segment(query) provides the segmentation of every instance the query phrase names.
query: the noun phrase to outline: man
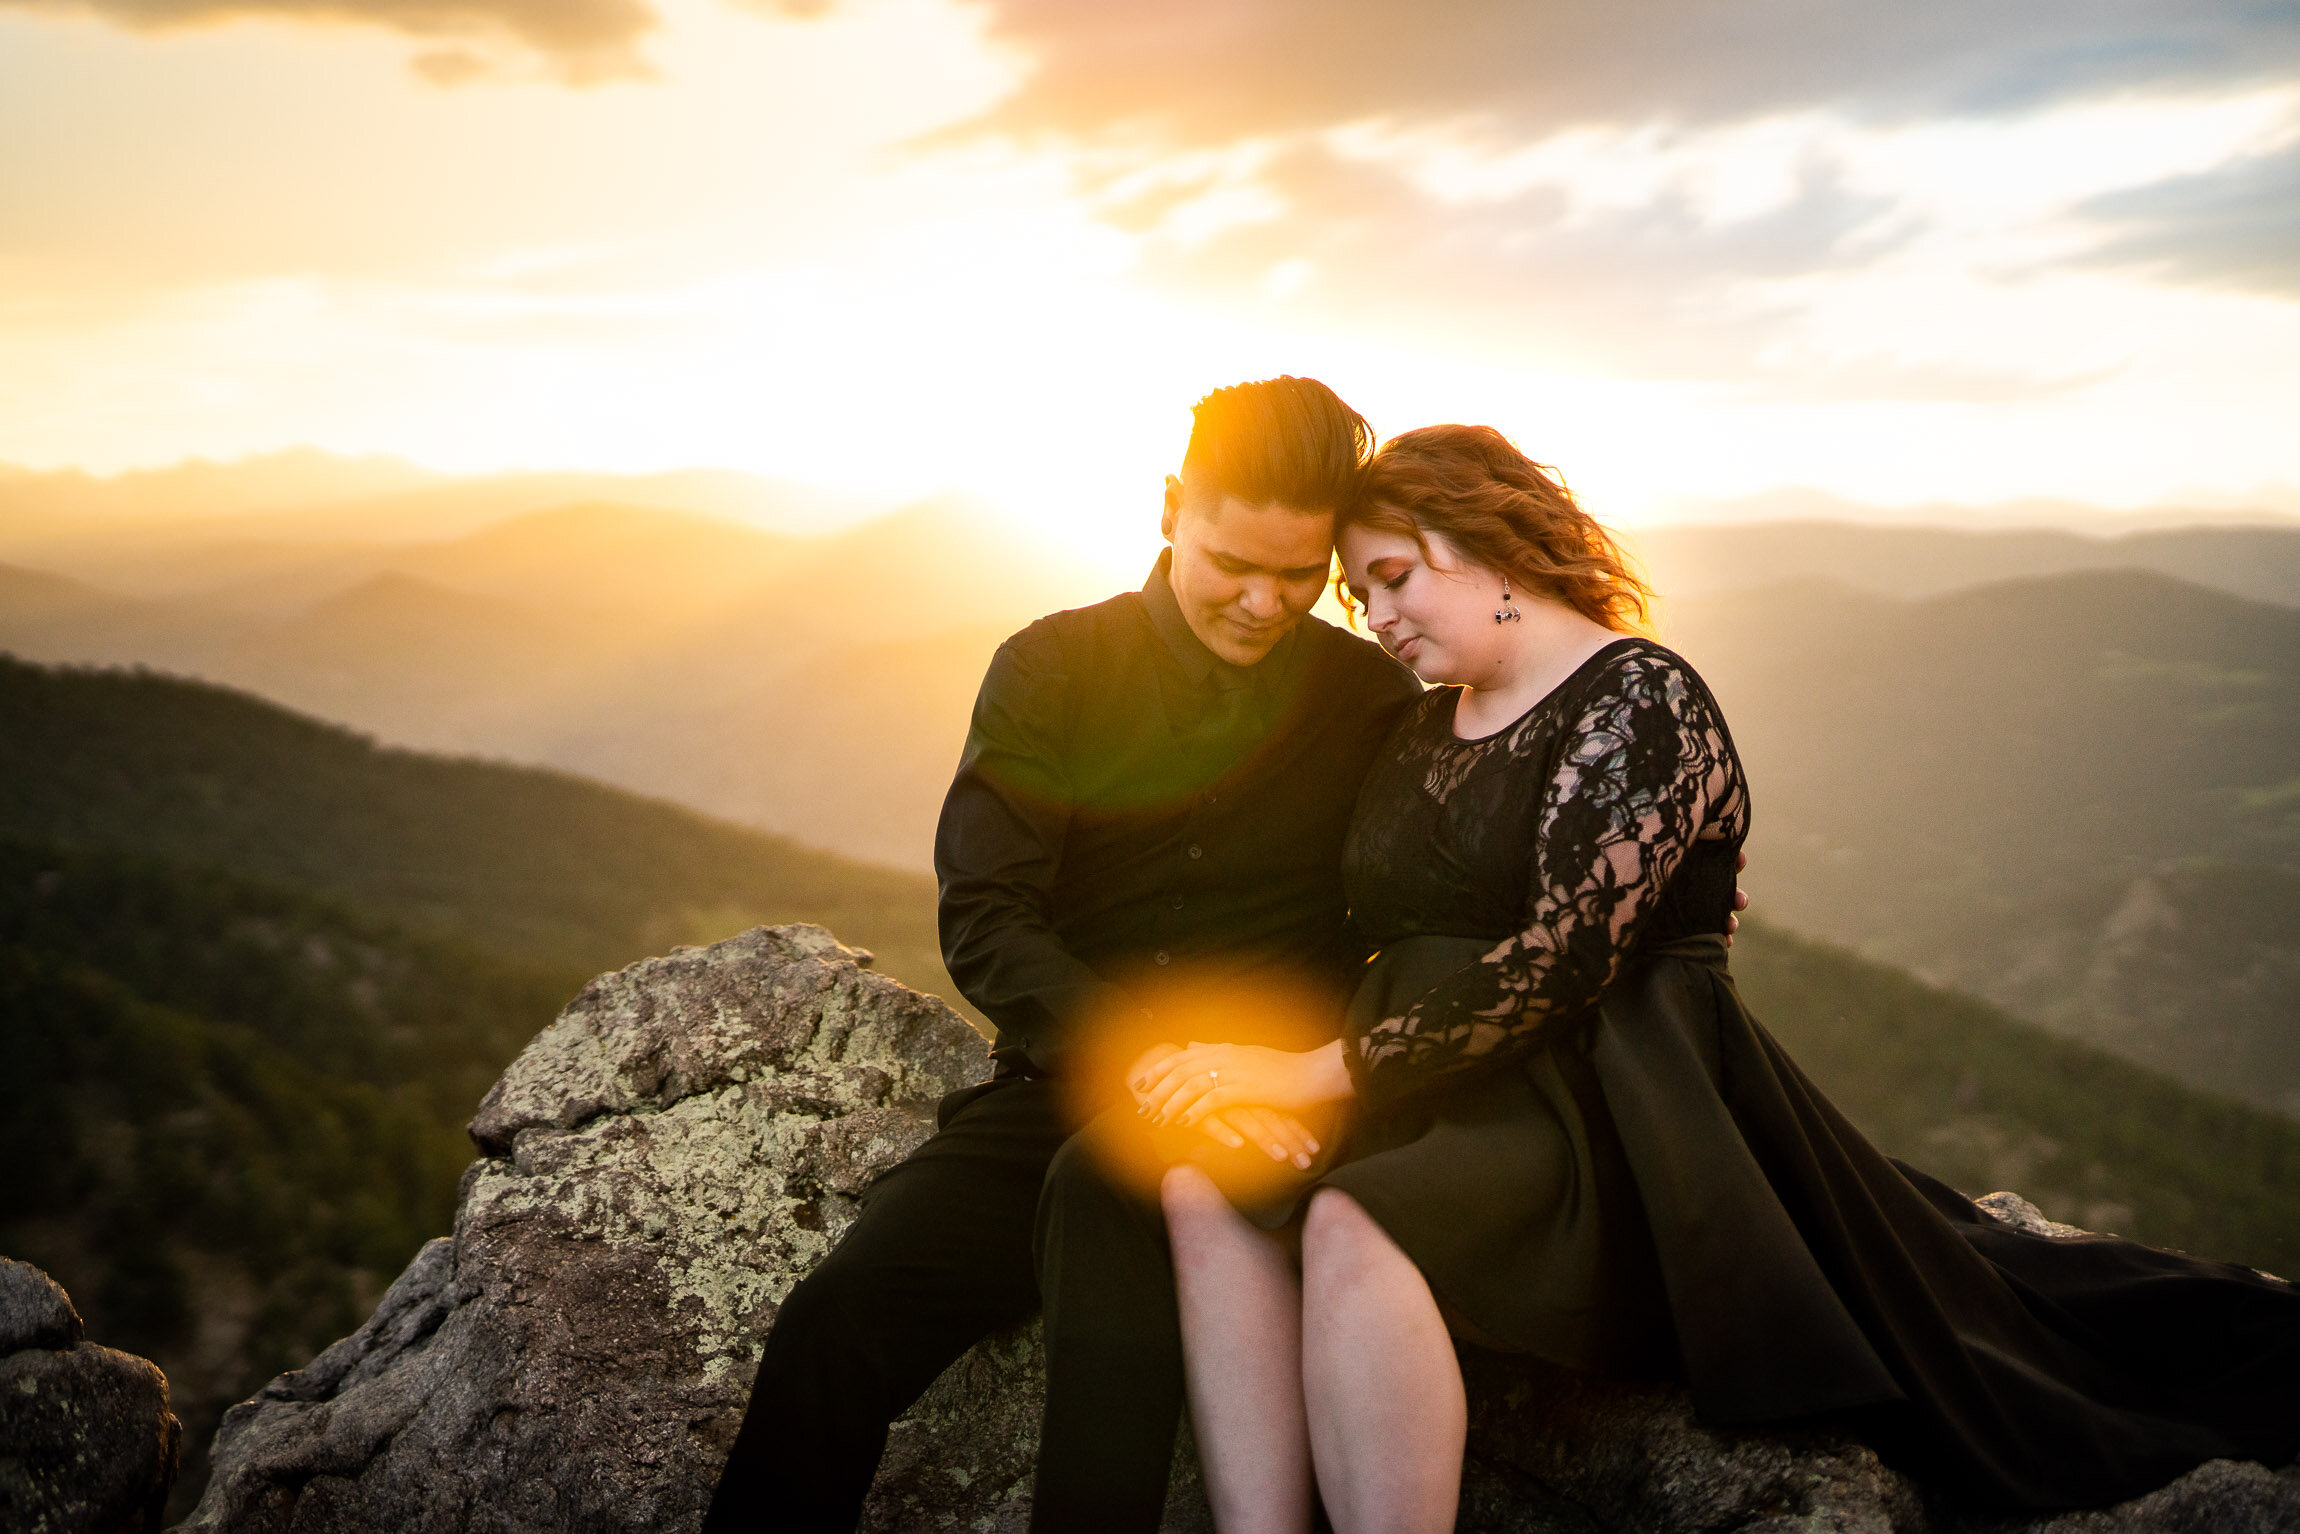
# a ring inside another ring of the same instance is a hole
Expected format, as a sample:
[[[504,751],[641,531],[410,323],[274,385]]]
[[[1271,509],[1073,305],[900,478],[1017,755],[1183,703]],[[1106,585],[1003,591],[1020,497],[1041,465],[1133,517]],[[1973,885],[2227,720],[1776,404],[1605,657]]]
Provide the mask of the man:
[[[1180,475],[1167,480],[1162,530],[1170,545],[1141,591],[1040,620],[1005,642],[990,664],[936,838],[942,948],[952,979],[997,1027],[994,1079],[944,1100],[935,1137],[872,1187],[846,1237],[780,1308],[706,1531],[853,1529],[892,1420],[975,1340],[1041,1309],[1049,1379],[1031,1528],[1115,1534],[1156,1528],[1183,1395],[1170,1259],[1154,1197],[1120,1179],[1077,1132],[1082,1120],[1123,1095],[1106,1066],[1112,1039],[1129,1029],[1188,1034],[1187,996],[1209,985],[1287,985],[1321,1000],[1331,1027],[1363,954],[1348,933],[1339,858],[1358,784],[1391,723],[1419,685],[1374,645],[1307,616],[1327,580],[1334,513],[1356,489],[1374,443],[1364,420],[1316,381],[1281,378],[1218,390],[1199,403]]]

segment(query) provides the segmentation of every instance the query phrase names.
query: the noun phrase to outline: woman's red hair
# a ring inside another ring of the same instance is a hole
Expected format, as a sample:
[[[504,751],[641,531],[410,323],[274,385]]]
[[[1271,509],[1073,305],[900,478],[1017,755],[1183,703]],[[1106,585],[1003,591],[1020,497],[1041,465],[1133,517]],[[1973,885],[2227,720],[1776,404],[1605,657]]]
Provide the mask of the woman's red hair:
[[[1374,456],[1361,492],[1340,514],[1337,528],[1355,525],[1412,536],[1419,542],[1436,533],[1472,561],[1507,576],[1529,593],[1549,597],[1618,632],[1643,632],[1653,591],[1634,569],[1615,538],[1581,507],[1555,470],[1531,460],[1491,426],[1438,425],[1405,432],[1385,443]]]

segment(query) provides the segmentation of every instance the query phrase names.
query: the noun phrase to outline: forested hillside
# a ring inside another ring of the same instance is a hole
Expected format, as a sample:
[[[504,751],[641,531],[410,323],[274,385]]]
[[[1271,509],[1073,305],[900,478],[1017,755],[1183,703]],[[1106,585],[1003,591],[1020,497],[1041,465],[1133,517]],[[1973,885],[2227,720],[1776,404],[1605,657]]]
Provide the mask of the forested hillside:
[[[416,1246],[444,1230],[470,1149],[462,1125],[504,1064],[590,975],[685,942],[709,941],[762,921],[818,920],[916,986],[948,989],[934,946],[931,881],[855,863],[558,773],[395,751],[227,690],[145,674],[47,671],[0,657],[0,1143],[17,1173],[0,1192],[0,1250],[46,1266],[81,1301],[95,1336],[154,1358],[171,1376],[191,1458],[178,1501],[197,1494],[205,1449],[222,1408],[351,1329]]]
[[[1844,943],[2221,1091],[2300,1113],[2300,612],[2133,570],[2011,581],[1909,603],[1812,583],[1673,603],[1667,635],[1716,687],[1751,771],[1755,809],[1748,884],[1765,913],[1793,929]]]
[[[206,868],[8,840],[0,845],[0,1141],[11,1175],[0,1187],[0,1251],[38,1263],[67,1284],[100,1339],[156,1359],[170,1376],[194,1483],[219,1413],[274,1372],[297,1365],[356,1324],[415,1246],[441,1231],[470,1151],[461,1126],[485,1086],[578,982],[575,970],[482,951],[312,895]]]
[[[1819,1086],[1881,1147],[1971,1193],[2012,1187],[2061,1220],[2290,1274],[2300,1270],[2300,1125],[2235,1100],[2200,1091],[2096,1047],[2058,1038],[1976,998],[1932,986],[1838,948],[1798,938],[1760,921],[1747,923],[1731,955],[1737,983],[1754,1011]]]
[[[80,848],[118,848],[184,865],[218,868],[341,898],[422,929],[452,934],[477,946],[591,973],[679,943],[709,940],[761,921],[821,920],[878,953],[884,971],[927,989],[942,989],[927,879],[840,858],[562,773],[383,748],[364,738],[232,691],[145,673],[51,670],[0,660],[0,834]]]

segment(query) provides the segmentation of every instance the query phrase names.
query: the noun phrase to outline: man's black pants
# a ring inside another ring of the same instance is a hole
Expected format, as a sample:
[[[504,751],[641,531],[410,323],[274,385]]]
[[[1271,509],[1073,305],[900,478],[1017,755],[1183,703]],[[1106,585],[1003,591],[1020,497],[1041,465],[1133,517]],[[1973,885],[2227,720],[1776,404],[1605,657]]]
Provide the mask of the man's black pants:
[[[1159,1521],[1182,1400],[1181,1350],[1169,1251],[1155,1197],[1114,1187],[1066,1121],[1054,1082],[1010,1077],[955,1093],[941,1104],[939,1133],[867,1191],[857,1220],[837,1246],[787,1297],[768,1336],[748,1408],[704,1526],[705,1534],[854,1530],[891,1424],[951,1362],[982,1337],[1042,1309],[1048,1389],[1031,1524],[1034,1533],[1155,1531]]]

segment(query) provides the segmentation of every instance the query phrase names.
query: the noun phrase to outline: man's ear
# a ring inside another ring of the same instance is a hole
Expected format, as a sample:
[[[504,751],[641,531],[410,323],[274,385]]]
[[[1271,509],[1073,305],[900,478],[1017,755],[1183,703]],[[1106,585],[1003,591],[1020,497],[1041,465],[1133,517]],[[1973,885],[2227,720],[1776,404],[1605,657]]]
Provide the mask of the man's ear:
[[[1169,474],[1165,480],[1161,526],[1161,535],[1169,544],[1173,539],[1182,506],[1183,485],[1178,476]]]

